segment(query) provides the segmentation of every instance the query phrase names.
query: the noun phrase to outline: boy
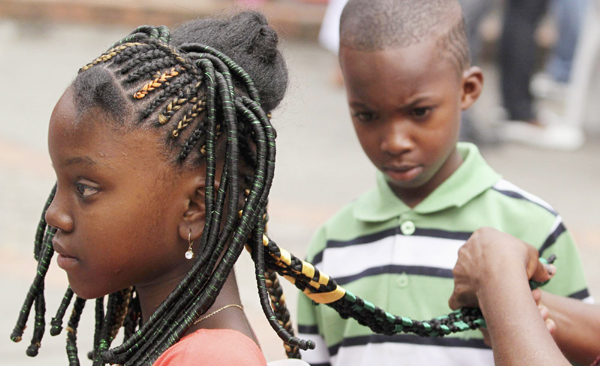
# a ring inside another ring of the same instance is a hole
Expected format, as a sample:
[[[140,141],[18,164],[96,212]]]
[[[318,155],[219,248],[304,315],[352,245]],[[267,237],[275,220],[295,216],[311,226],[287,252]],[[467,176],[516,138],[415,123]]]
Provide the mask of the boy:
[[[505,181],[487,165],[473,144],[457,144],[461,111],[468,109],[480,95],[483,77],[480,69],[469,66],[469,54],[460,7],[456,0],[350,0],[341,17],[340,65],[344,76],[353,124],[362,147],[369,158],[378,169],[377,187],[344,208],[324,225],[316,235],[308,251],[307,259],[350,291],[395,314],[425,320],[450,312],[447,301],[453,290],[452,272],[459,248],[476,229],[486,225],[508,233],[537,247],[543,255],[557,254],[558,272],[546,289],[560,295],[583,299],[589,296],[578,255],[570,234],[565,229],[560,218],[548,204]],[[422,338],[410,335],[383,336],[374,334],[353,320],[343,320],[331,309],[313,304],[302,295],[299,301],[299,334],[318,343],[316,351],[303,352],[304,359],[313,365],[493,365],[492,351],[484,345],[480,331],[442,338]]]

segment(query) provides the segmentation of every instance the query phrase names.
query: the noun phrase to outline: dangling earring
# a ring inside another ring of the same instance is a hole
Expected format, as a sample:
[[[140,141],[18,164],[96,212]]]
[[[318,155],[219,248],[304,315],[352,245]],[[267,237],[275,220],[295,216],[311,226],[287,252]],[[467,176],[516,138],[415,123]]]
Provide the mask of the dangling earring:
[[[188,249],[185,254],[185,258],[189,260],[193,259],[194,257],[193,249],[192,248],[193,242],[191,239],[191,235],[192,231],[190,230],[188,237],[189,246]]]

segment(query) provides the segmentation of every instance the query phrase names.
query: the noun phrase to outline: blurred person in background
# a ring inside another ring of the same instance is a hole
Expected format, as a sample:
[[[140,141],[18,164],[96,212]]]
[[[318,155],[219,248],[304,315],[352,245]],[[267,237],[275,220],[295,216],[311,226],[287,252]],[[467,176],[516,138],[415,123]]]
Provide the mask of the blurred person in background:
[[[564,98],[564,91],[571,75],[571,70],[587,0],[555,0],[552,4],[558,30],[558,39],[545,66],[545,71],[532,82],[538,46],[535,37],[535,32],[549,5],[549,0],[506,0],[504,20],[500,45],[499,60],[501,75],[501,92],[507,120],[503,125],[501,131],[506,140],[517,141],[543,147],[567,150],[579,148],[584,142],[583,132],[577,127],[561,122],[551,114],[535,110],[535,97],[545,97]],[[531,94],[530,85],[533,90],[536,95]]]

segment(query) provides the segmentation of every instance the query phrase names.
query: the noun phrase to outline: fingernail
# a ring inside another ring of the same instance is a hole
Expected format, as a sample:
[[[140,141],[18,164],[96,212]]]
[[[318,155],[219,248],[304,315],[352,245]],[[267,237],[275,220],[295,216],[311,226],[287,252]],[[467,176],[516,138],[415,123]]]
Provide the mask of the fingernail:
[[[552,276],[556,273],[556,267],[554,265],[550,264],[547,264],[545,265],[547,269],[549,275]]]

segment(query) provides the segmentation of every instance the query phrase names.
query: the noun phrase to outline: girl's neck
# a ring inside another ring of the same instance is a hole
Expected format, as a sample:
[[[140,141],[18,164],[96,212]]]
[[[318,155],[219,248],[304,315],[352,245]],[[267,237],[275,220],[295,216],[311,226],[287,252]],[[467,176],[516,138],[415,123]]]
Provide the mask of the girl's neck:
[[[252,339],[255,343],[259,344],[244,311],[236,307],[230,307],[222,311],[191,326],[185,334],[190,334],[200,329],[232,329],[240,332]],[[140,301],[143,321],[146,322],[150,316],[176,287],[183,277],[148,286],[136,287]],[[208,309],[205,315],[209,314],[228,305],[233,304],[242,305],[234,272],[233,270],[229,275],[224,285],[211,308]]]

